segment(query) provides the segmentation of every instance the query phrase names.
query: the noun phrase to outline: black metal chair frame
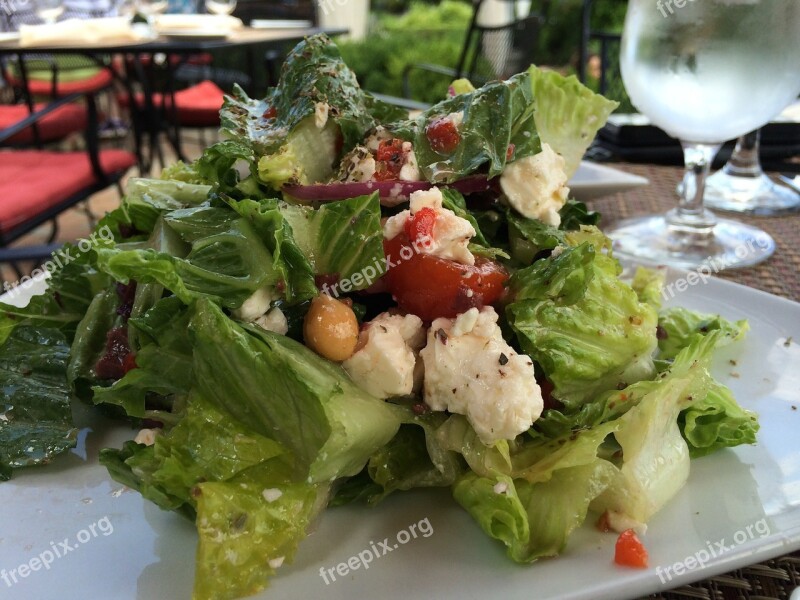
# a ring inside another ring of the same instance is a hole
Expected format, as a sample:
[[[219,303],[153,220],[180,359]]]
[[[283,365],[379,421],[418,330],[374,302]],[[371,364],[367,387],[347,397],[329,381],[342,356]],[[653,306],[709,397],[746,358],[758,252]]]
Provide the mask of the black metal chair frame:
[[[585,83],[587,79],[587,68],[591,53],[591,43],[596,40],[600,42],[600,65],[599,94],[605,94],[608,90],[608,76],[607,69],[609,62],[609,54],[611,47],[618,44],[621,39],[621,33],[617,33],[605,31],[599,31],[592,29],[591,18],[593,0],[583,0],[581,14],[581,31],[579,51],[578,77],[581,82]]]
[[[88,123],[85,135],[86,150],[95,179],[91,184],[53,206],[0,235],[0,262],[10,262],[18,274],[22,274],[15,263],[22,260],[40,260],[49,257],[55,247],[53,242],[58,232],[57,217],[64,211],[111,185],[115,185],[122,195],[122,190],[120,182],[122,173],[106,173],[101,166],[100,159],[99,139],[97,134],[98,114],[95,100],[92,94],[75,93],[59,98],[42,109],[32,113],[24,119],[0,131],[0,144],[11,137],[32,126],[40,119],[65,105],[83,99],[87,103]],[[46,245],[6,248],[7,244],[12,242],[48,221],[52,222],[52,229]],[[90,212],[85,211],[92,223],[93,217]]]
[[[533,35],[538,39],[538,32],[546,21],[546,17],[550,7],[550,0],[544,0],[540,4],[540,11],[532,12],[525,16],[518,16],[510,23],[498,26],[483,26],[478,23],[479,15],[483,0],[472,0],[473,12],[462,49],[455,68],[428,63],[410,64],[405,67],[402,74],[402,87],[405,98],[411,98],[410,76],[414,70],[422,70],[448,77],[452,79],[469,78],[474,84],[482,84],[487,82],[476,72],[481,53],[484,37],[488,34],[506,31],[513,33],[517,30],[522,30]],[[392,99],[393,103],[397,104],[396,100]]]

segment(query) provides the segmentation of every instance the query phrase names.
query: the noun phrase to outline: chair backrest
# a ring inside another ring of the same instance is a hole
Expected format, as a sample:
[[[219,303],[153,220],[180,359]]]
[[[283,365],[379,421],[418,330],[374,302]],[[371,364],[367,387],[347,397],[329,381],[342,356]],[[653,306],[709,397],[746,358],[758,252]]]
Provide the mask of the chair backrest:
[[[457,77],[465,77],[476,83],[505,78],[526,68],[535,61],[540,39],[540,32],[545,22],[550,0],[542,0],[536,10],[533,3],[528,15],[522,16],[515,15],[509,23],[495,26],[483,25],[479,23],[479,15],[483,0],[473,0],[473,13],[459,60],[456,66]],[[513,5],[515,13],[517,4],[515,1]]]

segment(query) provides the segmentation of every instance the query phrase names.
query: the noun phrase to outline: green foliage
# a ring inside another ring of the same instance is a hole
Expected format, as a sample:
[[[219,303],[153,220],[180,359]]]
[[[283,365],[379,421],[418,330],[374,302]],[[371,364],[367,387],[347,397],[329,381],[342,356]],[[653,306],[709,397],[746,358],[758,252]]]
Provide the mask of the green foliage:
[[[412,3],[410,10],[401,16],[383,16],[374,30],[362,41],[342,41],[339,45],[344,60],[355,72],[362,87],[369,91],[402,97],[402,73],[409,64],[429,63],[453,67],[457,62],[472,12],[469,4],[452,0],[445,0],[436,6],[417,2]],[[411,96],[417,100],[434,103],[445,98],[450,78],[416,69],[411,78]]]

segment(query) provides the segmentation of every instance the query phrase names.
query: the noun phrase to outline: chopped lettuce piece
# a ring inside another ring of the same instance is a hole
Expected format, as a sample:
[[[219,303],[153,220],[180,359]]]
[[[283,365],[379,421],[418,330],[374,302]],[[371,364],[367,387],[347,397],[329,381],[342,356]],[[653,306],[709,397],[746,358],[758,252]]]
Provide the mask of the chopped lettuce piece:
[[[509,146],[513,145],[513,157],[517,159],[538,153],[541,148],[533,117],[534,107],[530,78],[526,72],[504,81],[492,82],[473,92],[463,93],[438,103],[415,118],[386,125],[394,135],[412,142],[420,171],[424,179],[436,183],[450,183],[487,166],[489,178],[500,174],[508,161]],[[430,122],[456,114],[461,121],[457,128],[462,139],[452,154],[443,154],[433,148],[426,132]]]
[[[529,81],[533,97],[535,127],[542,143],[547,143],[564,158],[566,163],[565,170],[568,178],[575,173],[586,150],[592,142],[597,132],[605,123],[608,117],[619,104],[591,91],[572,76],[566,78],[554,71],[544,71],[532,65],[528,71]]]
[[[121,406],[129,416],[144,417],[169,422],[175,418],[170,411],[174,402],[174,397],[187,395],[193,383],[191,344],[188,333],[189,311],[177,297],[171,296],[161,300],[141,317],[129,319],[129,327],[140,332],[141,347],[131,349],[135,352],[136,368],[129,371],[120,379],[106,387],[97,386],[93,388],[94,393],[93,400],[95,404],[112,404]],[[160,396],[156,409],[148,412],[147,408],[154,395]]]
[[[297,475],[312,482],[329,481],[341,476],[356,475],[372,455],[395,435],[403,417],[400,409],[368,395],[354,384],[341,367],[322,358],[303,345],[287,337],[254,328],[243,328],[224,315],[218,307],[205,300],[198,300],[191,325],[194,336],[194,370],[197,389],[215,405],[254,430],[283,444],[295,456]]]
[[[172,254],[149,248],[126,249],[121,245],[113,249],[98,249],[98,266],[119,281],[126,282],[133,279],[141,283],[158,283],[171,291],[187,305],[199,297],[211,298],[229,308],[236,308],[256,290],[277,281],[270,254],[249,222],[235,214],[222,208],[198,207],[171,212],[164,216],[154,230],[153,237],[178,233],[186,246]]]
[[[662,360],[669,360],[674,358],[682,349],[686,347],[696,338],[717,330],[721,332],[718,343],[721,346],[740,339],[744,336],[749,327],[746,320],[731,322],[718,315],[703,314],[680,307],[672,307],[661,312],[658,323],[664,333],[658,343],[659,349],[658,358]]]
[[[197,487],[197,524],[199,537],[193,598],[197,600],[230,599],[252,595],[265,588],[277,568],[292,561],[299,543],[307,535],[309,526],[314,519],[326,506],[329,493],[329,484],[291,482],[287,473],[275,468],[268,462],[245,471],[229,481],[200,483]]]
[[[287,183],[306,185],[325,182],[333,175],[337,154],[337,145],[340,140],[338,127],[332,122],[327,123],[321,129],[314,123],[314,117],[307,117],[296,126],[288,136],[284,145],[274,153],[265,155],[260,158],[257,165],[258,176],[261,181],[270,185],[277,190]]]
[[[13,329],[0,347],[0,407],[0,481],[10,479],[13,469],[46,463],[58,454],[74,446],[77,438],[77,428],[73,425],[69,387],[65,377],[69,347],[63,332],[51,328],[22,324]]]
[[[507,306],[506,314],[523,350],[537,361],[555,387],[553,395],[569,409],[574,409],[594,399],[602,392],[652,377],[655,371],[652,355],[657,345],[656,333],[657,315],[652,307],[639,301],[634,291],[618,278],[618,262],[596,250],[592,243],[585,242],[575,247],[568,248],[515,273],[510,280],[511,303]]]
[[[687,443],[692,458],[706,455],[722,448],[756,443],[756,436],[759,426],[756,414],[740,407],[729,388],[715,381],[706,395],[697,399],[680,413],[679,424],[683,436]]]
[[[657,310],[661,309],[662,292],[665,279],[665,274],[659,270],[642,267],[637,267],[631,286],[637,294],[641,302],[645,302]]]
[[[166,212],[200,204],[206,201],[212,187],[206,184],[196,184],[179,181],[158,179],[130,178],[126,184],[126,193],[123,199],[121,207],[135,231],[150,233],[154,228],[158,217]]]
[[[608,510],[639,523],[645,523],[681,489],[688,478],[690,452],[678,426],[678,416],[682,410],[705,398],[715,383],[707,369],[719,334],[715,333],[705,337],[698,337],[678,355],[668,372],[654,381],[641,381],[630,386],[626,391],[632,396],[640,396],[638,403],[617,420],[619,426],[614,436],[621,449],[621,462],[617,476],[603,493],[593,504],[592,508],[602,512]]]
[[[324,204],[319,209],[281,204],[280,210],[283,217],[290,225],[296,243],[311,263],[315,274],[336,280],[337,291],[329,290],[330,295],[336,295],[366,288],[384,272],[383,234],[381,224],[381,214],[378,192],[368,195]]]

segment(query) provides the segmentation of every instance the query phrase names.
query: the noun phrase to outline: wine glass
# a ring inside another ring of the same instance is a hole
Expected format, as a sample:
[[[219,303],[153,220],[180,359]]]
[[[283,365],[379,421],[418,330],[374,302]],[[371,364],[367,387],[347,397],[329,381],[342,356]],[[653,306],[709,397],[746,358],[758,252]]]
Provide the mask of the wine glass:
[[[786,187],[776,184],[763,172],[759,160],[760,130],[754,130],[740,137],[730,158],[723,168],[712,175],[707,179],[704,201],[707,206],[716,209],[754,214],[761,216],[770,216],[782,214],[800,208],[800,194]]]
[[[237,4],[236,0],[205,0],[205,5],[207,12],[217,15],[228,15],[232,14]]]
[[[622,221],[610,231],[616,256],[689,269],[713,263],[716,269],[748,266],[763,261],[775,251],[774,241],[762,230],[735,221],[719,219],[703,206],[705,182],[713,158],[724,140],[733,139],[770,121],[800,93],[800,70],[796,67],[800,50],[800,3],[786,0],[695,0],[682,4],[649,0],[629,0],[622,40],[620,61],[622,78],[634,106],[669,134],[682,141],[686,169],[679,206],[665,214]]]
[[[156,20],[157,16],[165,12],[168,7],[168,0],[138,0],[138,10],[152,23]]]
[[[36,14],[45,24],[50,25],[54,24],[63,13],[65,8],[62,0],[35,0],[34,6]]]

